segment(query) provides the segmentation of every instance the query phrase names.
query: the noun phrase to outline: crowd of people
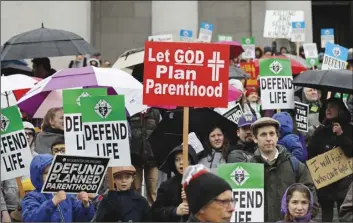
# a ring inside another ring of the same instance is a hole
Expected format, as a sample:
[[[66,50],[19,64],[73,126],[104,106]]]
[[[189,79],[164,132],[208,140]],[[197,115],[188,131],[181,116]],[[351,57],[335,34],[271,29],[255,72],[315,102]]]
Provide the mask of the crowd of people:
[[[346,177],[321,189],[316,189],[305,161],[339,146],[348,158],[353,157],[352,122],[353,114],[352,95],[345,101],[332,95],[328,100],[325,92],[310,88],[297,89],[295,100],[309,105],[309,131],[305,133],[297,131],[293,110],[262,110],[260,99],[261,95],[258,88],[248,87],[245,79],[229,81],[242,92],[242,97],[238,100],[244,111],[238,122],[237,136],[226,135],[221,126],[214,125],[208,132],[207,138],[201,139],[204,149],[201,153],[197,154],[192,146],[188,146],[189,168],[183,169],[182,145],[178,146],[171,151],[162,166],[158,166],[148,139],[163,117],[163,111],[153,108],[128,118],[131,130],[130,147],[132,166],[112,168],[115,189],[108,189],[107,180],[103,183],[98,194],[90,194],[82,192],[75,196],[62,191],[52,194],[40,193],[55,154],[65,154],[64,125],[63,108],[51,108],[40,122],[42,126],[36,126],[37,121],[26,117],[23,123],[33,158],[28,175],[21,178],[25,196],[20,198],[16,179],[1,181],[1,212],[2,222],[22,221],[27,222],[130,222],[187,222],[229,222],[234,211],[235,203],[231,186],[223,179],[215,174],[215,170],[220,164],[241,162],[246,163],[259,163],[264,165],[264,189],[265,195],[264,218],[266,222],[282,221],[287,222],[299,221],[304,222],[316,221],[333,222],[335,206],[338,212],[340,221],[353,222],[352,185],[352,175]],[[33,59],[33,71],[36,76],[44,78],[54,73],[48,58]],[[85,57],[81,56],[70,62],[69,67],[84,66],[88,64],[95,66],[110,66],[109,61],[101,63],[98,54],[97,59],[87,62]],[[256,53],[257,57],[276,54],[271,47],[257,48]],[[142,196],[142,185],[144,177],[146,186],[146,196]],[[353,70],[353,58],[350,58],[347,69]],[[232,136],[238,138],[237,143],[231,143]],[[287,53],[287,49],[283,47],[278,53]],[[233,66],[237,66],[240,60],[235,58]],[[168,169],[169,173],[163,173],[160,169]],[[321,212],[321,217],[316,216]]]

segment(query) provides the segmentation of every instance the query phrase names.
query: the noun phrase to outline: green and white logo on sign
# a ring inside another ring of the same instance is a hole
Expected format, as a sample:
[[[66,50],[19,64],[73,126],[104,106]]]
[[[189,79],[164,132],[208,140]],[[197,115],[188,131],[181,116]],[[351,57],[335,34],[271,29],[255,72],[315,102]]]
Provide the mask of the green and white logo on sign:
[[[232,173],[231,175],[231,179],[239,186],[239,185],[243,185],[249,178],[249,174],[246,170],[241,167],[237,167]]]
[[[91,95],[87,92],[86,91],[82,93],[76,100],[77,105],[80,106],[81,106],[81,105],[80,101],[82,97],[90,97]]]
[[[274,61],[270,64],[269,68],[271,72],[277,75],[278,74],[283,70],[283,68],[282,64],[278,61],[274,60],[276,61]]]
[[[10,123],[10,121],[5,115],[1,114],[1,131],[4,132],[6,131]]]
[[[111,112],[112,111],[112,107],[109,103],[104,100],[100,100],[95,106],[95,111],[100,117],[104,119],[108,117],[108,116]]]

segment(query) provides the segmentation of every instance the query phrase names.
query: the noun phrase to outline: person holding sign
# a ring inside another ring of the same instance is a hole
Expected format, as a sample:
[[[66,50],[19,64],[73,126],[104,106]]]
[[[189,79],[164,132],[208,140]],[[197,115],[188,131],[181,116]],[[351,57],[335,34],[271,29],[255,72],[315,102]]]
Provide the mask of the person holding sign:
[[[27,194],[22,201],[22,217],[24,222],[87,222],[91,220],[95,213],[94,206],[90,204],[87,192],[82,192],[78,195],[78,199],[73,195],[66,194],[65,191],[60,191],[54,194],[45,194],[41,193],[42,188],[47,177],[51,164],[53,160],[53,156],[49,154],[39,154],[33,158],[30,167],[30,173],[31,181],[35,189]]]
[[[352,134],[352,125],[349,124],[351,117],[349,112],[344,103],[341,99],[331,98],[325,101],[320,111],[319,121],[323,124],[316,129],[308,146],[308,159],[311,159],[319,155],[329,151],[337,147],[340,147],[347,158],[351,158],[353,154],[352,147],[353,147]],[[337,203],[337,207],[340,207],[343,201],[352,180],[352,176],[351,175],[322,188],[318,189],[318,196],[322,209],[322,222],[332,222],[333,218],[333,213],[334,203]]]
[[[42,132],[38,133],[35,144],[35,151],[40,154],[51,154],[51,152],[50,147],[52,143],[58,139],[63,139],[64,137],[64,122],[63,109],[61,108],[50,108],[44,117],[43,121],[41,129],[42,129]]]
[[[258,149],[255,151],[254,156],[250,162],[253,163],[263,163],[265,171],[265,178],[264,182],[265,186],[265,217],[264,215],[265,222],[272,222],[281,220],[280,207],[282,196],[288,187],[294,183],[301,183],[305,185],[309,188],[316,198],[316,194],[313,182],[307,167],[291,154],[281,145],[277,144],[280,130],[280,124],[278,121],[271,118],[264,117],[257,120],[251,125],[251,129],[254,136],[254,140]]]
[[[174,177],[162,183],[157,192],[157,197],[154,203],[151,208],[152,221],[165,222],[174,222],[187,221],[189,214],[189,208],[187,202],[183,202],[186,198],[185,193],[182,189],[181,183],[183,171],[183,161],[182,146],[178,146],[171,151],[163,164],[162,163],[161,169],[164,168],[163,166],[174,173]],[[193,165],[197,164],[197,155],[193,147],[189,145],[188,147],[189,159],[189,165]]]
[[[318,211],[317,205],[315,203],[314,197],[309,188],[302,184],[296,184],[298,183],[292,185],[287,189],[282,198],[281,207],[281,211],[284,216],[284,222],[311,222],[316,215]]]
[[[65,146],[65,141],[63,139],[59,139],[55,141],[54,141],[51,146],[51,149],[52,155],[56,156],[54,155],[58,154],[65,154],[66,149]]]
[[[95,222],[141,222],[148,221],[150,208],[147,200],[132,188],[132,184],[135,176],[136,171],[135,167],[131,166],[122,166],[120,167],[113,167],[112,173],[113,171],[114,183],[117,190],[109,190],[107,194],[104,195],[98,207],[97,212],[95,218]]]

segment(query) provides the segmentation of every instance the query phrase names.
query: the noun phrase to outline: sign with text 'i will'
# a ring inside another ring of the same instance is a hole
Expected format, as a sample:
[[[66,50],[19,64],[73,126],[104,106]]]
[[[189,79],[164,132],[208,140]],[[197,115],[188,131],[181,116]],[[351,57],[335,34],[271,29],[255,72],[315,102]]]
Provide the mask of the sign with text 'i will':
[[[348,57],[348,49],[338,45],[329,42],[326,44],[325,53],[323,59],[321,70],[333,70],[340,69],[344,70],[345,69]]]
[[[217,175],[221,177],[228,182],[231,186],[233,190],[233,197],[235,200],[235,210],[233,214],[230,222],[264,222],[264,168],[263,164],[247,163],[235,163],[233,164],[221,164],[217,169]]]
[[[1,155],[1,181],[23,176],[28,175],[32,156],[24,129],[19,110],[17,106],[12,106],[1,110],[1,149],[0,147]]]
[[[42,188],[42,193],[54,193],[63,190],[69,194],[77,194],[83,191],[90,193],[97,194],[100,187],[104,179],[108,166],[109,158],[97,157],[90,157],[70,155],[56,155],[49,170],[47,178]]]
[[[229,65],[229,46],[224,44],[185,43],[170,43],[146,42],[145,47],[143,93],[143,104],[148,105],[180,106],[199,107],[226,107],[228,102],[228,87]]]
[[[64,123],[65,127],[64,127],[66,154],[79,155],[85,155],[85,146],[84,135],[82,130],[81,109],[81,98],[87,97],[98,96],[103,95],[101,96],[107,95],[107,88],[88,88],[86,89],[69,89],[63,90],[63,102],[64,118],[65,122]]]
[[[109,165],[110,167],[119,166],[127,166],[131,165],[128,125],[126,118],[125,103],[125,99],[123,95],[116,95],[112,96],[100,96],[81,98],[82,114],[82,120],[86,146],[86,155],[97,157],[107,157],[112,158]]]
[[[267,58],[265,59],[260,59],[259,63],[260,73],[260,81],[261,97],[262,109],[294,109],[294,87],[292,83],[293,80],[291,66],[289,59],[275,58]]]

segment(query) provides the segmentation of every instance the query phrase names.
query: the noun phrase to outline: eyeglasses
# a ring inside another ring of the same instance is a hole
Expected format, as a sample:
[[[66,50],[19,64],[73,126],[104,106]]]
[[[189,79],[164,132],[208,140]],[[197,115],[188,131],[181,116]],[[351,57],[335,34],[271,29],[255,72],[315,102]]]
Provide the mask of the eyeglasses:
[[[230,206],[231,204],[231,206],[235,206],[235,200],[233,199],[227,199],[223,200],[219,199],[213,199],[213,201],[217,202],[219,204],[223,207],[226,208]]]
[[[33,138],[34,134],[31,132],[25,132],[26,136],[32,136]]]

